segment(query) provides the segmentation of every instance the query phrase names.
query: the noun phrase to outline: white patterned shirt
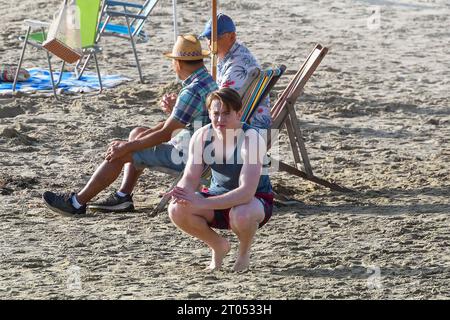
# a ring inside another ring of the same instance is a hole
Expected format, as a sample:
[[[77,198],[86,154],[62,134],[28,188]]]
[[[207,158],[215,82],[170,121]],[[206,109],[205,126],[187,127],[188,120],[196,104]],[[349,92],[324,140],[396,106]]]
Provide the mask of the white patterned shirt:
[[[229,87],[238,91],[244,84],[248,76],[248,72],[255,67],[261,69],[260,65],[245,45],[236,41],[229,51],[223,59],[218,61],[217,84],[218,82],[219,87]],[[262,128],[268,128],[271,126],[270,105],[269,97],[267,96],[258,106],[250,121],[250,124],[255,127]]]

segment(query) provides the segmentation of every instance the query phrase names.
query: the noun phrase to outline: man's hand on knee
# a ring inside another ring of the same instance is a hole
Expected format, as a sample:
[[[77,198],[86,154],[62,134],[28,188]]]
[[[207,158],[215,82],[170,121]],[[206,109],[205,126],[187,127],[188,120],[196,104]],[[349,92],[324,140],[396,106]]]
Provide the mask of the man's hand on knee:
[[[122,157],[123,157],[129,153],[128,147],[128,141],[116,140],[112,142],[111,142],[108,148],[104,159],[110,162]]]
[[[172,197],[172,201],[187,209],[205,209],[205,198],[191,190],[184,188],[176,186],[170,191],[165,195],[169,195]]]

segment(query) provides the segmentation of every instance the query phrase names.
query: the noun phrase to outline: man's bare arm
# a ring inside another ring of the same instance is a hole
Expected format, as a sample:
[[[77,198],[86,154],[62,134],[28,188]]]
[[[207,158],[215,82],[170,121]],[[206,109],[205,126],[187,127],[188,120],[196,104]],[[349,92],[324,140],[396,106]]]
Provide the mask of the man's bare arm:
[[[137,135],[136,138],[137,139],[141,138],[153,132],[161,129],[164,125],[165,121],[162,121],[158,123],[158,124],[151,128],[149,128],[146,130]]]
[[[196,131],[191,139],[189,146],[189,154],[187,163],[184,172],[183,176],[179,182],[178,182],[177,186],[185,189],[191,191],[196,191],[200,183],[202,172],[203,174],[204,165],[202,156],[203,152],[204,135],[206,131],[205,128],[201,128]]]
[[[169,117],[162,125],[159,129],[153,130],[150,132],[135,140],[129,142],[127,146],[129,152],[133,152],[141,150],[155,146],[165,142],[168,142],[172,137],[175,131],[181,129],[185,128],[185,125],[171,117]]]

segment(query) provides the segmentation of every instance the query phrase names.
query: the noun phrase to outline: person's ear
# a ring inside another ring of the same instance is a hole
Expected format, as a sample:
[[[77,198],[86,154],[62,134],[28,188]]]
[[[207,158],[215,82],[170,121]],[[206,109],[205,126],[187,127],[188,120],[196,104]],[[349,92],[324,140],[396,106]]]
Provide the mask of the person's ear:
[[[231,42],[235,42],[237,38],[236,34],[235,32],[231,32],[230,35],[230,40]]]
[[[238,111],[237,114],[237,118],[240,122],[241,121],[243,113],[243,110],[242,109]]]

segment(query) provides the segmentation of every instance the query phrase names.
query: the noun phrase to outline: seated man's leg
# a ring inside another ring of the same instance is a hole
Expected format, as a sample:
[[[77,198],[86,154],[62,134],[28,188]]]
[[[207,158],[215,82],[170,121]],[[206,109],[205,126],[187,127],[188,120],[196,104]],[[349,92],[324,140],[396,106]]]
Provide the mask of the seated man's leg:
[[[131,194],[137,181],[139,177],[142,173],[144,169],[138,169],[130,163],[127,163],[124,167],[124,173],[121,186],[118,191],[119,191],[125,194]],[[137,127],[131,131],[128,141],[134,141],[140,134],[144,134],[144,132],[149,130],[149,128],[141,127]]]
[[[83,205],[87,203],[99,193],[105,189],[116,180],[122,171],[125,164],[132,162],[132,154],[128,154],[123,157],[116,159],[112,161],[104,161],[96,170],[88,182],[85,186],[76,196],[79,203]]]
[[[213,230],[208,226],[208,222],[212,221],[214,217],[214,210],[193,210],[188,206],[184,206],[177,203],[170,203],[168,208],[169,216],[173,223],[179,228],[185,232],[203,241],[211,248],[212,254],[212,259],[208,268],[212,270],[216,270],[220,269],[224,258],[230,249],[230,245],[228,241]]]
[[[170,143],[164,143],[159,145],[139,151],[133,153],[130,163],[126,165],[126,170],[120,191],[125,193],[121,195],[115,192],[108,197],[91,204],[88,206],[93,210],[115,212],[129,211],[134,210],[134,206],[131,193],[137,180],[142,173],[144,168],[159,167],[163,167],[175,170],[181,172],[184,168],[185,164],[179,151],[174,148]],[[125,183],[126,189],[122,189]]]
[[[132,154],[128,154],[112,161],[104,161],[96,170],[86,185],[78,194],[72,193],[59,194],[49,191],[44,192],[43,199],[48,207],[52,210],[61,214],[70,216],[74,216],[86,213],[86,203],[116,180],[120,174],[125,163],[132,161]]]
[[[237,258],[233,268],[236,271],[242,271],[248,268],[250,255],[250,248],[259,225],[265,219],[265,214],[264,207],[261,201],[254,197],[253,200],[246,204],[240,205],[232,208],[229,215],[230,221],[230,227],[237,236],[239,240],[239,250]]]
[[[141,170],[145,168],[160,167],[166,168],[180,172],[184,170],[185,165],[186,161],[185,157],[182,151],[177,150],[172,144],[168,143],[162,143],[162,144],[133,153],[133,165],[137,170]]]

